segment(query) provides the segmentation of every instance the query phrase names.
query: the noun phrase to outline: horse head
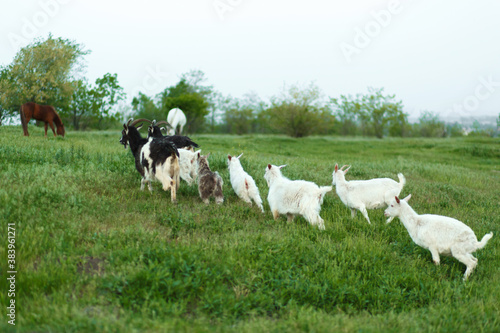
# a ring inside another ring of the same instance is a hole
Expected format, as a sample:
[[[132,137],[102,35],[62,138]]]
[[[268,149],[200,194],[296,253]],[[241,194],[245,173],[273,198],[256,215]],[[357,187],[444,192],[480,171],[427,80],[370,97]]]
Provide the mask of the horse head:
[[[60,126],[56,126],[57,128],[57,135],[61,135],[63,138],[65,135],[65,129],[63,123],[62,125],[62,122]]]

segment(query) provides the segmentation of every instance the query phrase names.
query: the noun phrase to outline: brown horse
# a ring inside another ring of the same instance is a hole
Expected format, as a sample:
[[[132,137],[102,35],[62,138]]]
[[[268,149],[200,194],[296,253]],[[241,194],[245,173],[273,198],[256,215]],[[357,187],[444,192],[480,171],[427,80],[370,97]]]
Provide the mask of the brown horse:
[[[29,102],[22,105],[20,109],[21,119],[22,124],[24,133],[25,136],[29,136],[28,129],[28,123],[31,118],[45,122],[45,138],[47,135],[47,129],[49,124],[50,126],[55,136],[56,136],[56,132],[54,129],[54,124],[56,125],[57,129],[57,135],[65,136],[65,131],[64,126],[60,117],[56,111],[54,107],[47,105],[41,105],[31,102]]]

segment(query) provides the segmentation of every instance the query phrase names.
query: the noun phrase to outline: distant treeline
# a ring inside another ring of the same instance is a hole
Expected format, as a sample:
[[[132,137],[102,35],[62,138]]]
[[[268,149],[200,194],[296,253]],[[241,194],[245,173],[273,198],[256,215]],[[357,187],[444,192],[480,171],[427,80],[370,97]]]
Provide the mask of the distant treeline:
[[[407,114],[403,111],[403,103],[393,95],[385,94],[383,88],[369,88],[365,94],[342,95],[338,98],[325,97],[319,87],[312,83],[306,86],[294,85],[284,88],[267,102],[262,100],[256,93],[251,92],[240,98],[224,96],[206,83],[205,73],[196,70],[183,74],[175,85],[169,86],[156,96],[150,96],[142,92],[133,97],[131,105],[123,107],[126,96],[116,74],[106,73],[92,84],[82,75],[84,67],[83,57],[91,52],[73,41],[49,36],[46,40],[38,39],[18,52],[11,64],[0,67],[0,124],[5,118],[18,115],[19,106],[29,101],[56,106],[67,127],[75,130],[120,128],[125,117],[165,120],[169,110],[176,107],[183,110],[188,120],[186,127],[188,133],[204,132],[237,134],[264,133],[285,134],[294,137],[315,135],[371,136],[379,138],[386,137],[439,137],[460,136],[465,134],[463,127],[456,123],[452,125],[440,121],[437,115],[428,111],[423,111],[417,123],[409,123]],[[485,130],[478,125],[473,128],[472,135],[498,135],[497,129]]]

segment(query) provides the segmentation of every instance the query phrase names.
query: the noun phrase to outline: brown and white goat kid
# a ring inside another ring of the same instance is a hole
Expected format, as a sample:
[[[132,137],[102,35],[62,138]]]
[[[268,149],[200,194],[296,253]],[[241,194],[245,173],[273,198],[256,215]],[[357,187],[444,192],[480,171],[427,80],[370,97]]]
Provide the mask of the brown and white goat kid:
[[[216,204],[222,204],[224,200],[222,188],[223,184],[223,180],[217,171],[212,173],[209,166],[208,159],[209,154],[202,156],[198,151],[198,186],[200,197],[205,204],[209,204],[209,198],[214,195]]]
[[[144,181],[148,182],[149,190],[153,191],[149,181],[156,180],[162,182],[163,190],[168,191],[170,188],[171,194],[171,201],[175,203],[177,201],[176,196],[176,192],[179,187],[180,168],[179,165],[179,154],[175,145],[171,142],[162,138],[150,138],[146,144],[142,147],[141,152],[140,159],[144,169]]]
[[[430,251],[435,265],[440,265],[440,254],[452,256],[467,266],[463,279],[466,280],[477,265],[477,259],[471,254],[475,251],[484,247],[493,235],[493,232],[487,233],[479,242],[472,229],[459,220],[449,217],[429,214],[419,215],[409,206],[408,202],[412,194],[401,200],[397,196],[385,211],[385,216],[390,217],[398,217],[404,225],[413,241],[418,245]]]
[[[325,230],[324,221],[319,215],[325,194],[333,189],[331,186],[324,186],[320,187],[312,182],[301,180],[290,180],[282,175],[280,169],[286,165],[278,166],[269,164],[266,168],[264,177],[269,187],[268,200],[273,217],[276,221],[280,214],[286,214],[289,222],[293,221],[295,215],[301,215],[312,225],[317,225],[320,230]]]

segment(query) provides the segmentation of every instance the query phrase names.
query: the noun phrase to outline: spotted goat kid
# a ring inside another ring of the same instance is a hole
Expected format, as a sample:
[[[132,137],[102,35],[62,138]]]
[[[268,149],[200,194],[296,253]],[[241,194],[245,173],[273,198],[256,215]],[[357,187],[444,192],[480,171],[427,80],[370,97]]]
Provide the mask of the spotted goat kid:
[[[212,172],[209,166],[208,159],[209,153],[205,156],[201,155],[198,151],[198,188],[200,197],[205,204],[209,204],[209,200],[212,195],[215,199],[216,204],[222,204],[224,200],[222,189],[223,181],[221,177],[218,172]]]

